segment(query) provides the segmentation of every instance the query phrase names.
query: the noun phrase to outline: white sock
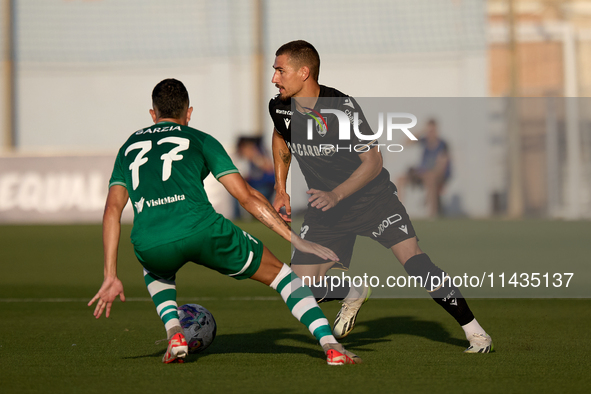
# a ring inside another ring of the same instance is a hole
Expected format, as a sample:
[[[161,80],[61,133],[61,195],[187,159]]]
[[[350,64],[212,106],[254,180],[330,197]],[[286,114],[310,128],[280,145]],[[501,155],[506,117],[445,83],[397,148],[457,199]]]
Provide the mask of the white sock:
[[[364,287],[362,286],[357,288],[352,285],[351,284],[350,290],[346,297],[345,298],[346,301],[359,299],[357,298],[361,297],[361,295],[364,289]]]
[[[326,335],[319,340],[320,345],[323,346],[326,344],[334,343],[334,344],[338,343],[336,339],[333,335]]]
[[[167,339],[169,340],[177,333],[183,333],[184,336],[184,334],[179,322],[179,325],[171,325],[170,328],[167,329]],[[178,318],[176,321],[178,322]]]
[[[270,286],[278,292],[288,307],[293,316],[308,328],[310,332],[321,344],[336,342],[331,329],[325,315],[319,307],[309,287],[303,286],[302,281],[288,266],[284,264],[278,275],[272,282]]]
[[[486,335],[486,334],[485,330],[481,327],[475,318],[468,324],[462,326],[463,329],[465,333],[467,339],[471,339],[469,338],[474,334],[482,334]]]

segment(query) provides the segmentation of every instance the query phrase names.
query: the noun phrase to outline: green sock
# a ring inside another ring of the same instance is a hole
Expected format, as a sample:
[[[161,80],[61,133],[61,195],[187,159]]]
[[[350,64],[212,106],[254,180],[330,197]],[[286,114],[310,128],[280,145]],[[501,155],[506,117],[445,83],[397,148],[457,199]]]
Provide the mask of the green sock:
[[[156,307],[158,313],[165,326],[168,336],[172,336],[168,334],[179,332],[180,328],[180,324],[178,312],[178,306],[176,300],[176,286],[174,280],[165,280],[154,275],[144,269],[144,276],[145,282],[151,297]]]
[[[322,345],[329,343],[338,343],[333,335],[327,319],[322,311],[319,307],[313,294],[309,287],[303,286],[300,278],[285,264],[270,286],[278,292],[281,296],[293,315],[303,324],[304,324]]]

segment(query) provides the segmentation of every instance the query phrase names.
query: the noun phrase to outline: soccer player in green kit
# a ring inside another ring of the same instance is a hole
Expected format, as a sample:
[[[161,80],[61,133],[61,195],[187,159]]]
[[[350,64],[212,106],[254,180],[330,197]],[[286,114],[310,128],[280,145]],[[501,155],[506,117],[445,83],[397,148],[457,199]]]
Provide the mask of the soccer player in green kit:
[[[246,183],[219,142],[211,136],[188,126],[193,108],[189,106],[188,92],[182,83],[174,79],[166,79],[157,84],[152,93],[153,108],[150,113],[155,124],[133,133],[118,152],[110,182],[103,220],[104,268],[104,282],[88,305],[98,301],[93,315],[98,319],[105,310],[108,318],[114,300],[118,296],[125,302],[123,286],[116,273],[121,214],[128,200],[132,201],[134,208],[134,222],[131,238],[137,258],[143,266],[146,285],[166,329],[169,342],[163,363],[182,362],[189,350],[182,332],[177,311],[175,279],[176,272],[187,262],[197,263],[237,279],[251,278],[272,287],[280,294],[292,313],[318,340],[326,353],[328,365],[336,365],[360,363],[361,359],[338,344],[324,315],[311,292],[287,265],[283,264],[257,239],[239,228],[214,210],[204,190],[203,181],[211,172],[240,203],[248,211],[264,224],[290,242],[300,251],[314,254],[324,259],[336,259],[336,255],[329,249],[302,239],[295,235],[266,199]]]

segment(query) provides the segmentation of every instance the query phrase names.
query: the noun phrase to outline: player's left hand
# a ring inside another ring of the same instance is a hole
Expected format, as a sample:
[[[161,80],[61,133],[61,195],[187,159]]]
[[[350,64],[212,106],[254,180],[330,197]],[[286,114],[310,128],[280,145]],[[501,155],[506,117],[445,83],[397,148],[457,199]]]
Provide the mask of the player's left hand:
[[[93,314],[98,319],[102,314],[106,308],[106,317],[109,317],[113,301],[119,296],[122,302],[125,302],[125,295],[124,295],[122,282],[116,277],[107,277],[98,292],[88,304],[90,307],[97,299],[98,302]]]
[[[303,239],[299,237],[299,236],[292,232],[292,243],[295,248],[302,252],[316,255],[324,260],[333,261],[339,261],[338,256],[330,249],[321,245]]]
[[[307,190],[307,194],[311,194],[311,196],[308,200],[311,204],[311,206],[321,210],[326,211],[331,208],[337,205],[339,202],[338,196],[333,192],[329,192],[313,189]]]

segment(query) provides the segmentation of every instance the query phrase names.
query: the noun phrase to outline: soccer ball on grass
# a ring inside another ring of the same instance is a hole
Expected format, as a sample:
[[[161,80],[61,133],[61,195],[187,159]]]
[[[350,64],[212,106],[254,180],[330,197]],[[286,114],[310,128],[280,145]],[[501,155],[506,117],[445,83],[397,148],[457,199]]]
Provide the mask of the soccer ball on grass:
[[[197,353],[202,351],[211,345],[216,335],[217,326],[214,317],[207,309],[200,305],[196,304],[186,304],[178,308],[179,318],[189,349],[189,353]]]

